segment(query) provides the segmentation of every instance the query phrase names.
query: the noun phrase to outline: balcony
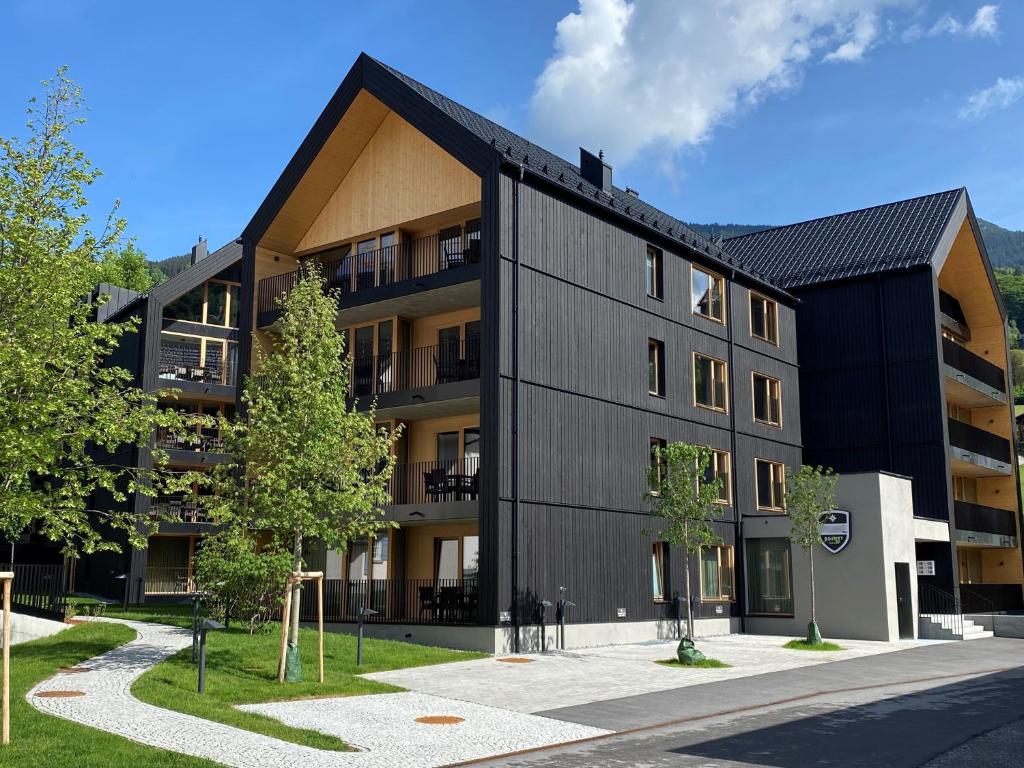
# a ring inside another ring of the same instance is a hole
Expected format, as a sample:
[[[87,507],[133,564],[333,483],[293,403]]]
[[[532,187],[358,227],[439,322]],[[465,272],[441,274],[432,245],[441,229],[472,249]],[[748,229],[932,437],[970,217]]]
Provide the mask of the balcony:
[[[435,235],[406,241],[362,253],[354,253],[320,262],[328,289],[338,293],[344,306],[348,297],[355,295],[367,295],[376,289],[435,275],[459,276],[480,262],[480,229],[467,226],[457,234],[444,237]],[[296,270],[260,280],[257,293],[257,326],[264,327],[271,325],[280,315],[279,303],[298,282],[300,271]]]
[[[200,503],[186,498],[185,494],[162,494],[150,500],[149,512],[150,516],[171,523],[205,524],[210,522],[208,515]]]
[[[962,338],[970,340],[970,330],[958,299],[946,292],[939,289],[939,305],[941,325]]]
[[[225,357],[223,343],[218,341],[207,341],[197,338],[169,336],[163,333],[161,337],[159,364],[159,379],[163,382],[174,382],[173,386],[188,392],[207,394],[219,394],[233,399],[234,393],[227,388],[234,387],[237,373],[236,344],[230,345],[232,353]]]
[[[944,370],[947,383],[947,392],[955,400],[969,407],[983,407],[1007,403],[1007,397],[1004,370],[949,339],[943,338],[942,343]]]
[[[479,495],[480,456],[468,456],[462,459],[420,462],[396,465],[390,482],[389,491],[394,505],[409,504],[436,504],[452,502],[475,502]]]
[[[148,566],[146,570],[145,583],[145,594],[189,594],[194,591],[194,587],[190,569],[186,567],[172,567]]]
[[[359,609],[365,607],[375,610],[376,614],[365,616],[364,621],[371,623],[466,625],[476,624],[478,616],[478,583],[476,577],[461,579],[324,579],[324,620],[330,622],[348,622],[357,621]],[[316,621],[316,601],[303,599],[300,608],[301,620]]]
[[[1009,441],[997,435],[952,418],[947,418],[951,461],[956,474],[973,477],[998,476],[1010,475],[1013,470],[1011,462],[1011,449]]]
[[[957,500],[954,503],[954,517],[957,541],[975,544],[985,544],[993,546],[1015,547],[1017,533],[1014,512],[969,502]]]
[[[422,402],[453,398],[476,397],[479,393],[479,385],[451,386],[469,382],[478,382],[480,375],[480,338],[472,337],[456,342],[401,351],[383,355],[357,357],[352,361],[350,371],[350,395],[361,400],[436,387],[431,392],[421,392],[415,400]],[[385,397],[378,402],[378,409],[382,410],[390,406],[411,405],[412,398],[393,398]]]
[[[170,463],[183,463],[187,464],[212,463],[220,460],[224,457],[215,457],[204,454],[222,454],[224,450],[224,441],[218,428],[202,427],[192,435],[187,436],[175,433],[162,429],[158,431],[155,443],[156,447],[167,452]]]

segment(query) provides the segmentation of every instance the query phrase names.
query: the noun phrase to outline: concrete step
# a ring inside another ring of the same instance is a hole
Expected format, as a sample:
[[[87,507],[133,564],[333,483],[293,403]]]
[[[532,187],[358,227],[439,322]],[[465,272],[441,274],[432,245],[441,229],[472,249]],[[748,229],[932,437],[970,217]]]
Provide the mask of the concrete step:
[[[958,640],[967,640],[982,639],[993,636],[992,632],[987,630],[970,619],[948,614],[919,614],[919,636],[923,639]]]

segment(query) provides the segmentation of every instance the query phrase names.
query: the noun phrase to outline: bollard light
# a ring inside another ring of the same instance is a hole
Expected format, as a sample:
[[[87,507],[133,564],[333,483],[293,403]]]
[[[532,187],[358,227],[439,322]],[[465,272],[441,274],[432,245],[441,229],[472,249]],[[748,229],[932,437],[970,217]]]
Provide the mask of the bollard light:
[[[540,608],[541,638],[541,652],[546,652],[546,610],[552,606],[552,602],[545,600],[541,600],[539,604]]]
[[[196,663],[197,659],[199,641],[200,625],[201,599],[201,592],[197,590],[193,594],[193,628],[192,651],[192,663]]]
[[[130,573],[124,573],[113,578],[116,580],[120,580],[124,582],[122,606],[122,610],[124,613],[128,613],[130,580]]]
[[[225,625],[211,619],[204,619],[200,626],[199,653],[198,690],[199,694],[204,694],[205,690],[206,643],[207,632],[211,630],[223,630]]]
[[[559,602],[556,614],[556,618],[558,622],[558,631],[560,634],[560,644],[561,650],[566,650],[565,629],[565,623],[566,609],[577,606],[574,602],[566,600],[564,596]]]
[[[356,665],[360,666],[362,662],[362,654],[363,632],[364,621],[365,617],[380,614],[376,610],[366,607],[361,607],[358,614],[357,647],[357,652]]]

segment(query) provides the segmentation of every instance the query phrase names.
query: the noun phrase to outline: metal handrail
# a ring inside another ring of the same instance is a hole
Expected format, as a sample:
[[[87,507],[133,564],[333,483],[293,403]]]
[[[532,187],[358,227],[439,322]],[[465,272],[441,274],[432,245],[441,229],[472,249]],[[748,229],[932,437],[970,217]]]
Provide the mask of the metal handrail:
[[[477,623],[479,590],[477,577],[466,576],[461,579],[324,579],[324,620],[331,622],[356,622],[361,608],[372,608],[376,613],[363,616],[365,622],[376,623],[464,625]],[[300,603],[300,618],[305,621],[315,620],[316,601],[305,599]]]
[[[964,347],[944,337],[942,341],[943,360],[946,364],[988,386],[1002,394],[1006,393],[1005,377],[1003,369]]]
[[[935,617],[939,620],[943,627],[949,629],[956,636],[963,639],[964,630],[963,615],[959,599],[953,595],[927,582],[918,581],[919,613],[926,616]],[[946,621],[951,625],[946,627]]]
[[[396,465],[388,485],[393,504],[418,504],[476,500],[479,496],[479,482],[480,456],[470,456],[462,459],[418,462]]]
[[[1009,441],[1002,437],[959,420],[948,417],[948,430],[950,442],[953,446],[1009,464],[1011,450]]]
[[[480,378],[481,349],[479,336],[471,336],[462,340],[426,347],[420,347],[382,355],[370,355],[354,357],[350,363],[349,387],[351,395],[358,398]]]

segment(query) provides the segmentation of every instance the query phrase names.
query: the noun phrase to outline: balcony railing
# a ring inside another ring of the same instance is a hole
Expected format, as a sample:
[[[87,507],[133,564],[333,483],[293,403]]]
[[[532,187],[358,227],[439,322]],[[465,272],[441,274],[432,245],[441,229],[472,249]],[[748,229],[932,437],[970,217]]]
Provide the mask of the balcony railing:
[[[193,581],[187,567],[174,567],[148,566],[146,570],[145,583],[145,593],[150,594],[187,594],[193,592]]]
[[[378,612],[364,618],[366,622],[381,623],[435,624],[457,625],[476,624],[478,615],[478,580],[474,578],[439,580],[378,579],[370,580],[324,579],[324,619],[329,622],[356,622],[360,608],[366,607]],[[306,598],[301,601],[300,614],[303,621],[316,621],[316,600]]]
[[[955,526],[957,530],[991,534],[1001,536],[1016,536],[1016,527],[1013,512],[1006,510],[964,501],[956,500],[954,504],[954,514]]]
[[[149,508],[150,516],[173,522],[200,523],[209,522],[209,518],[203,506],[197,501],[187,499],[184,494],[169,494],[157,496],[151,500]]]
[[[420,462],[396,465],[390,483],[390,492],[394,504],[410,504],[476,500],[479,495],[479,480],[480,458],[474,455],[463,459],[443,461]]]
[[[327,289],[336,291],[343,296],[377,287],[479,263],[480,257],[480,230],[466,226],[465,230],[449,237],[435,235],[402,242],[374,250],[321,261]],[[298,282],[300,270],[261,279],[257,295],[257,311],[262,318],[277,309],[279,300],[283,300]]]
[[[479,337],[471,336],[464,341],[454,342],[381,355],[357,357],[351,362],[350,377],[350,387],[352,395],[359,398],[405,390],[476,379],[480,378],[480,346]]]
[[[190,451],[199,452],[222,452],[224,448],[224,441],[218,429],[205,427],[199,429],[194,438],[190,440],[186,436],[161,429],[157,432],[156,447],[166,450]]]
[[[1005,376],[1002,369],[962,346],[948,339],[942,338],[943,358],[944,362],[959,371],[996,390],[1000,393],[1006,394]]]
[[[205,360],[200,358],[199,345],[161,339],[159,377],[168,380],[235,386],[237,362],[230,357],[226,361],[218,354],[207,353]]]
[[[1009,464],[1011,451],[1009,441],[997,435],[952,418],[948,418],[948,428],[950,444],[961,449]]]

